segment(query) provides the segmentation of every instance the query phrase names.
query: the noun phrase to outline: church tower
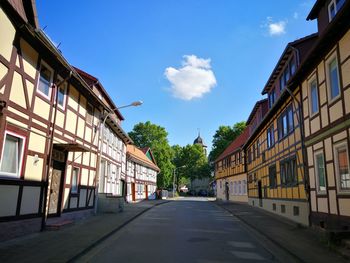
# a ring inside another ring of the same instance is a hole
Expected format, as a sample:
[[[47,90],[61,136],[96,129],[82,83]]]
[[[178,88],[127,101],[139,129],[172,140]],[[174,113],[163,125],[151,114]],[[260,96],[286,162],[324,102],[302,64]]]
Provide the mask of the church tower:
[[[198,132],[198,137],[194,140],[193,145],[197,145],[196,144],[201,146],[204,152],[205,156],[207,156],[207,146],[205,145],[203,140],[200,135],[200,132]]]

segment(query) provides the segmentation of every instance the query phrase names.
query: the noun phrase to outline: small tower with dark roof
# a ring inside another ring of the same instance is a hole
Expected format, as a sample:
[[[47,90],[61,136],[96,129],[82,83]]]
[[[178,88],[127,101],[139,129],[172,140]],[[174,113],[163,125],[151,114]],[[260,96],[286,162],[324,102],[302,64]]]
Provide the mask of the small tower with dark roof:
[[[203,140],[200,135],[200,132],[198,132],[198,137],[194,140],[193,145],[197,145],[196,144],[201,146],[203,150],[205,155],[207,155],[207,146],[205,145]]]

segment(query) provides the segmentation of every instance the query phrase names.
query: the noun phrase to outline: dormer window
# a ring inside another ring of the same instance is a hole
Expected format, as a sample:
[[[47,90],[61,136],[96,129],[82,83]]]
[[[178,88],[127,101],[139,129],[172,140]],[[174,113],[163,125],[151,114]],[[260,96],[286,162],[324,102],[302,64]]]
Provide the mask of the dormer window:
[[[286,85],[291,77],[292,76],[293,76],[296,70],[296,66],[294,58],[292,58],[286,65],[286,66],[283,72],[280,77],[280,90],[282,90]]]
[[[332,20],[336,15],[344,4],[345,2],[345,0],[333,0],[329,3],[328,7],[329,21],[330,23]]]
[[[272,108],[273,104],[275,103],[276,95],[275,89],[274,89],[268,94],[268,98],[269,108]]]

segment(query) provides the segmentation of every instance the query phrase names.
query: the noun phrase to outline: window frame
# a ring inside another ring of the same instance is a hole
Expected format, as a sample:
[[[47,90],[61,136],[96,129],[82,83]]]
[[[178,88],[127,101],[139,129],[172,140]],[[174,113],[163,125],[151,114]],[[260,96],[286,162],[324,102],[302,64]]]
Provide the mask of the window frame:
[[[276,189],[278,184],[277,181],[277,171],[276,164],[275,164],[268,166],[269,174],[269,188],[272,189]],[[272,183],[272,177],[271,170],[274,169],[274,177],[273,175],[274,182],[272,185],[271,181]]]
[[[327,59],[326,64],[326,68],[327,86],[327,92],[329,100],[329,102],[332,102],[338,99],[341,95],[341,87],[339,69],[338,58],[336,52],[335,52]],[[330,67],[331,63],[335,60],[337,69],[338,91],[339,91],[338,95],[337,95],[332,98],[332,87],[331,80]]]
[[[57,92],[57,96],[59,93],[59,91],[62,86],[63,88],[63,92],[64,90],[63,97],[63,105],[59,104],[59,101],[57,97],[57,103],[58,107],[62,109],[63,110],[65,110],[66,106],[67,96],[68,88],[68,84],[69,83],[65,82],[63,83],[59,86],[57,86],[58,91]],[[58,76],[60,77],[57,78],[60,83],[63,80],[62,77]]]
[[[308,82],[310,98],[309,101],[309,105],[310,115],[311,117],[319,113],[319,102],[318,85],[316,77],[314,77]],[[316,99],[317,109],[316,111],[313,111],[313,98],[312,94],[313,84],[315,84]]]
[[[94,108],[92,104],[88,102],[86,104],[86,123],[90,125],[92,125],[94,121]],[[90,105],[92,110],[90,115],[88,108],[89,107],[90,107]],[[89,115],[91,119],[89,120],[91,121],[88,121],[88,117]]]
[[[79,182],[80,172],[80,168],[78,167],[73,167],[72,169],[71,186],[71,194],[78,194],[79,192]],[[77,171],[76,178],[76,183],[75,187],[77,188],[73,188],[74,186],[73,184],[74,172]]]
[[[325,157],[323,151],[324,150],[319,150],[314,152],[314,161],[315,173],[316,189],[317,193],[322,194],[326,194],[327,190],[326,174]],[[318,166],[317,157],[319,156],[321,155],[323,159],[324,179],[324,185],[325,183],[324,189],[321,189],[320,187],[320,183]]]
[[[52,88],[51,88],[53,84],[54,71],[52,67],[51,67],[43,60],[42,59],[40,63],[39,74],[36,89],[37,93],[38,93],[45,98],[49,100],[51,99],[52,92]],[[43,65],[51,72],[49,88],[49,94],[47,95],[39,89],[42,65]]]
[[[328,19],[330,23],[336,16],[339,11],[343,6],[345,2],[345,1],[339,6],[337,5],[336,0],[331,0],[328,5],[327,12],[328,10]],[[335,12],[333,17],[332,18],[330,8],[333,3],[334,8],[334,12]]]
[[[18,154],[18,158],[17,163],[18,161],[17,169],[16,173],[12,173],[4,172],[0,170],[0,178],[2,177],[7,178],[20,179],[21,177],[24,159],[24,154],[26,141],[26,137],[17,133],[7,130],[5,130],[3,143],[2,148],[0,164],[0,168],[1,170],[2,163],[4,158],[3,157],[5,146],[6,140],[6,136],[9,135],[13,137],[15,137],[21,140],[22,140],[21,145],[19,145],[17,151],[20,151],[16,154]]]
[[[349,153],[349,149],[347,140],[345,140],[334,145],[333,151],[334,157],[335,172],[337,184],[338,193],[346,194],[350,194],[350,188],[348,189],[342,189],[341,186],[341,181],[339,169],[338,151],[338,149],[343,148],[345,148],[346,152],[347,159],[348,165],[348,171],[350,175],[350,170]]]

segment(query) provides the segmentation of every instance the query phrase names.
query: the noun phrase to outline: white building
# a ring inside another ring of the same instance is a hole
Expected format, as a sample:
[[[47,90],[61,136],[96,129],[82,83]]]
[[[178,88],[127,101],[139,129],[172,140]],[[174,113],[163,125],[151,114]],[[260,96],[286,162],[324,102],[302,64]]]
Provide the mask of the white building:
[[[160,170],[156,164],[151,151],[149,148],[145,149],[140,149],[133,145],[127,145],[127,175],[126,179],[127,187],[126,199],[130,202],[145,199],[153,198],[157,187],[157,175]]]

